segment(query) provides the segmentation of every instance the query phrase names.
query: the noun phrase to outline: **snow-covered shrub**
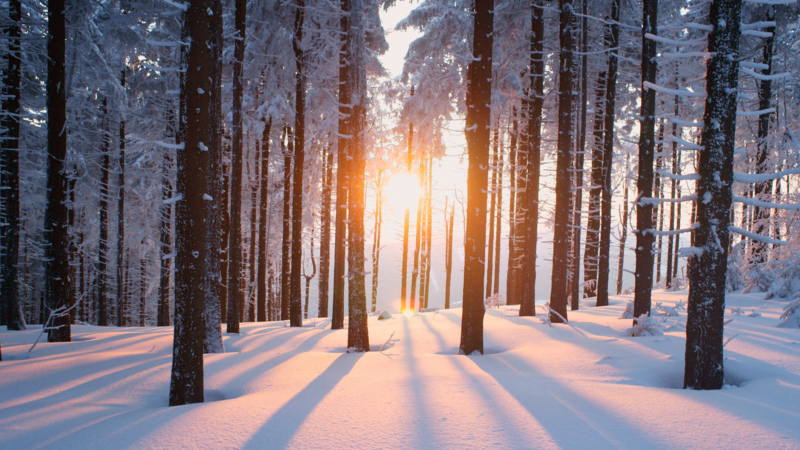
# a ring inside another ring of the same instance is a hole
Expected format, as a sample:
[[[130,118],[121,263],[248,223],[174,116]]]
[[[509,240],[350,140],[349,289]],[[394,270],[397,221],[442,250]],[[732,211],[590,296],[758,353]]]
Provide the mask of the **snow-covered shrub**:
[[[497,293],[485,299],[484,304],[486,308],[490,308],[503,306],[506,304],[504,296],[501,294]]]
[[[744,278],[747,286],[742,293],[748,293],[756,289],[766,292],[765,299],[777,298],[787,298],[800,291],[800,252],[792,249],[779,249],[772,252],[772,259],[762,264],[750,264],[744,272]]]
[[[622,319],[632,319],[633,317],[633,300],[630,300],[627,304],[625,309],[619,318]]]
[[[655,307],[656,311],[658,311],[661,315],[665,316],[676,317],[679,315],[679,311],[684,310],[685,312],[685,308],[683,304],[683,300],[677,302],[674,307],[665,306],[660,302],[656,302]]]
[[[796,292],[794,295],[795,299],[786,306],[780,318],[782,321],[777,325],[780,327],[792,328],[796,327],[800,327],[800,292]]]
[[[641,336],[658,336],[664,334],[664,325],[660,319],[644,314],[634,320],[636,325],[626,330],[625,334],[632,337]]]

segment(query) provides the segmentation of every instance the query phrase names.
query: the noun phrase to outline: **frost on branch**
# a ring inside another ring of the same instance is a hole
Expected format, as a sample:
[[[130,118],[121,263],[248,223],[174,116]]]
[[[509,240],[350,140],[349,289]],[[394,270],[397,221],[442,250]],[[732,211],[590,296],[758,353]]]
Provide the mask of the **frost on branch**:
[[[497,293],[485,299],[484,304],[486,308],[491,308],[503,306],[506,304],[505,297],[501,294]]]
[[[642,315],[634,320],[636,325],[626,330],[625,335],[633,337],[644,336],[658,336],[664,334],[664,326],[661,320],[647,315]]]
[[[791,328],[796,328],[800,327],[800,292],[796,292],[794,295],[795,299],[784,308],[784,311],[780,317],[781,321],[778,325],[778,327]]]

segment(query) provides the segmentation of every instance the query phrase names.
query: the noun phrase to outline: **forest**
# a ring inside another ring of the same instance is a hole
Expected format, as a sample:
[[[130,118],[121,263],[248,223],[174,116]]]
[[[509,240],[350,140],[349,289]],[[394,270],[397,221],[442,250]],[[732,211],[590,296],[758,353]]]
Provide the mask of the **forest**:
[[[107,430],[130,448],[337,448],[636,447],[649,442],[654,448],[789,448],[800,445],[796,423],[800,377],[800,136],[800,7],[792,0],[103,0],[4,0],[0,17],[0,404],[0,439],[22,448],[106,448],[112,443],[91,437],[91,430]],[[213,437],[218,415],[253,431]],[[690,430],[678,440],[651,431],[662,419]],[[402,425],[385,422],[392,408],[370,404],[375,399],[395,398]],[[196,423],[186,425],[188,411],[149,409],[202,403]],[[160,431],[159,413],[187,440],[174,442]],[[619,383],[630,384],[644,404],[620,402],[628,394]],[[506,426],[481,424],[480,405]],[[568,422],[601,434],[570,435]],[[394,383],[411,386],[409,395],[393,398]],[[364,422],[388,432],[373,442]],[[117,401],[128,419],[101,405]],[[78,417],[57,415],[55,408],[76,409]],[[737,435],[730,429],[741,422],[753,425]],[[499,418],[517,407],[516,423]],[[587,392],[602,382],[604,398]],[[259,402],[282,401],[267,412]],[[370,388],[361,379],[381,379]]]

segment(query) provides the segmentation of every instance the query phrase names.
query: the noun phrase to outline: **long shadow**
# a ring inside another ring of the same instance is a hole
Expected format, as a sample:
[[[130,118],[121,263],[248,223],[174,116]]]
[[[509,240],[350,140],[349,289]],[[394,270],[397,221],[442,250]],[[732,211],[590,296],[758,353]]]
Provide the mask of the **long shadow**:
[[[435,336],[438,342],[441,349],[437,354],[446,355],[456,355],[458,351],[458,344],[453,347],[448,347],[444,338],[440,331],[439,331],[434,327],[431,324],[428,317],[422,316],[423,322],[431,333]]]
[[[523,360],[511,352],[498,355],[470,358],[482,370],[494,379],[528,411],[562,448],[590,448],[594,449],[607,448],[611,449],[640,447],[647,448],[658,448],[663,446],[658,443],[650,440],[642,433],[630,433],[630,423],[617,420],[607,411],[599,409],[556,381],[538,373]]]
[[[285,448],[308,416],[313,410],[335,387],[342,379],[346,377],[364,354],[359,353],[355,354],[342,354],[317,377],[276,412],[272,416],[251,438],[245,446],[244,449],[272,449]]]

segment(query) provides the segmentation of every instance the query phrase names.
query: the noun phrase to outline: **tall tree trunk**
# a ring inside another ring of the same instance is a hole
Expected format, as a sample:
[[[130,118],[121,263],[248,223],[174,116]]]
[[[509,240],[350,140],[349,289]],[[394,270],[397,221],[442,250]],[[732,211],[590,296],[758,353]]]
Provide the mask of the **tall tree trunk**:
[[[366,75],[364,5],[363,0],[351,0],[352,6],[348,36],[349,44],[348,60],[350,61],[346,84],[350,84],[352,107],[349,119],[351,136],[350,143],[351,167],[348,200],[349,217],[348,254],[348,298],[349,314],[348,337],[348,352],[366,352],[370,350],[367,317],[365,274],[365,245],[364,214],[366,202],[365,193],[366,162],[367,152],[365,139],[367,98],[366,85]]]
[[[204,402],[203,377],[203,346],[205,331],[204,320],[206,241],[206,206],[208,158],[205,142],[211,142],[212,126],[210,114],[212,97],[206,94],[214,89],[209,61],[213,58],[213,38],[211,34],[211,16],[208,11],[216,11],[214,0],[197,0],[190,3],[185,13],[181,40],[185,42],[190,39],[195,45],[181,47],[181,65],[186,71],[182,75],[181,91],[180,126],[179,135],[183,144],[177,151],[177,193],[180,198],[176,205],[176,248],[175,301],[173,361],[170,388],[170,406]]]
[[[269,176],[270,135],[272,122],[271,116],[269,121],[264,120],[264,128],[261,140],[262,150],[262,154],[260,160],[261,167],[260,188],[260,203],[259,238],[258,246],[257,307],[258,312],[257,319],[258,322],[263,322],[267,320],[267,278],[266,273],[268,264],[267,259],[267,222],[269,221],[268,212]]]
[[[376,184],[376,200],[375,223],[373,239],[372,260],[372,272],[371,276],[372,284],[372,306],[371,311],[375,312],[377,307],[379,272],[380,243],[382,220],[382,207],[383,171],[379,169]]]
[[[697,202],[697,225],[694,246],[702,249],[702,253],[694,253],[688,261],[690,283],[687,312],[684,388],[704,390],[721,388],[723,381],[723,328],[730,217],[729,213],[732,201],[733,164],[738,78],[738,58],[739,53],[742,0],[717,0],[709,7],[709,23],[714,27],[708,37],[708,52],[713,56],[707,61],[705,109],[699,156],[697,198],[704,200]]]
[[[544,0],[535,0],[532,6],[531,40],[530,44],[531,56],[530,66],[531,80],[530,99],[526,106],[528,119],[526,145],[520,146],[527,151],[519,153],[527,174],[525,193],[518,197],[520,208],[525,213],[524,228],[517,233],[522,239],[524,245],[520,247],[518,242],[517,247],[522,249],[518,273],[518,280],[515,294],[520,300],[520,316],[535,316],[535,293],[539,208],[539,190],[541,147],[541,131],[544,96],[544,55],[543,51],[544,27]],[[523,184],[523,180],[519,180],[518,185]]]
[[[499,294],[500,264],[502,226],[503,198],[503,177],[504,165],[503,158],[504,148],[502,137],[499,144],[499,150],[497,154],[495,163],[496,167],[497,181],[495,189],[497,191],[495,240],[494,249],[495,247],[494,276],[492,294]]]
[[[489,161],[492,81],[494,0],[475,0],[472,10],[474,27],[472,47],[472,53],[475,59],[469,63],[467,82],[467,96],[466,137],[468,157],[467,200],[465,260],[463,290],[463,308],[459,351],[467,356],[476,352],[483,354],[483,319],[485,312],[483,295],[486,217],[486,195],[488,180],[487,166]]]
[[[588,10],[588,0],[582,0],[581,5],[581,61],[580,65],[581,71],[579,80],[580,94],[578,105],[580,117],[576,127],[578,131],[575,160],[575,190],[573,219],[572,256],[572,280],[570,296],[571,300],[570,304],[572,310],[578,310],[580,302],[580,257],[581,223],[582,195],[584,187],[584,162],[586,127],[586,112],[588,103],[587,94],[587,40],[588,26],[587,22]]]
[[[630,155],[626,153],[625,177],[624,186],[623,203],[620,208],[621,214],[621,234],[619,246],[618,265],[616,290],[616,294],[620,295],[622,291],[622,287],[624,271],[624,261],[625,247],[627,239],[628,213],[628,200],[629,196],[628,175],[630,160]]]
[[[516,107],[512,107],[512,129],[509,156],[509,225],[508,248],[508,257],[506,277],[506,301],[508,305],[516,304],[516,297],[513,290],[518,271],[515,267],[517,264],[517,247],[515,242],[517,215],[516,208],[517,172],[516,168],[517,160],[517,144],[519,128],[518,124]]]
[[[21,0],[10,0],[8,4],[9,22],[6,32],[8,40],[8,50],[3,93],[2,110],[5,114],[0,125],[5,131],[0,142],[0,158],[2,158],[2,197],[4,220],[2,238],[4,249],[2,256],[2,267],[0,291],[4,307],[2,315],[8,330],[18,330],[27,329],[23,315],[19,292],[20,285],[18,267],[20,240],[20,202],[19,189],[20,185],[19,162],[21,74],[21,46],[20,42]]]
[[[340,23],[340,35],[342,39],[342,45],[340,50],[339,79],[339,95],[338,99],[340,116],[338,126],[337,173],[336,204],[336,212],[334,242],[334,279],[331,329],[340,329],[344,328],[345,276],[345,268],[347,257],[346,243],[347,239],[349,172],[350,160],[350,136],[352,136],[350,125],[352,87],[347,81],[348,71],[353,62],[348,59],[351,43],[349,38],[352,4],[352,0],[341,0],[342,17]]]
[[[321,210],[320,262],[319,294],[318,313],[318,318],[328,318],[328,312],[329,288],[330,266],[330,250],[332,185],[333,181],[333,155],[330,144],[328,144],[324,157],[327,162],[325,164],[325,174],[322,194],[323,204]]]
[[[762,63],[768,66],[761,72],[767,78],[758,81],[759,110],[768,110],[771,106],[772,90],[771,81],[774,44],[775,27],[769,27],[763,30],[771,34],[765,38],[762,50]],[[756,174],[768,174],[771,170],[767,161],[769,154],[769,133],[771,112],[759,115],[757,141],[758,148],[756,158]],[[770,208],[753,207],[754,233],[761,235],[768,235],[770,223]],[[752,245],[752,263],[764,263],[767,259],[767,246],[765,242],[753,240]],[[773,192],[773,181],[769,180],[760,182],[755,184],[755,198],[764,202],[762,197]],[[771,22],[775,21],[774,6],[765,6],[765,20]]]
[[[445,221],[446,227],[446,264],[445,299],[445,309],[450,309],[451,281],[451,277],[453,261],[452,255],[453,245],[454,210],[455,201],[451,207],[449,222],[449,226],[447,226],[448,221]],[[446,207],[445,209],[445,215],[446,213]],[[447,201],[445,203],[447,206]]]
[[[144,254],[140,260],[140,318],[140,327],[144,327],[146,323],[146,287],[147,277],[146,258]],[[144,240],[142,243],[142,248],[144,248]]]
[[[228,270],[228,284],[227,333],[239,333],[240,313],[240,309],[243,303],[242,257],[243,259],[242,218],[243,156],[243,113],[242,109],[243,83],[243,69],[245,50],[246,22],[246,11],[247,5],[245,0],[235,0],[235,27],[237,35],[243,38],[235,39],[234,48],[233,78],[232,121],[232,140],[230,192],[230,228],[228,252],[229,265]]]
[[[45,250],[44,277],[45,283],[43,295],[47,300],[47,306],[54,311],[60,308],[69,308],[70,277],[68,259],[62,256],[68,254],[68,224],[66,159],[67,155],[65,59],[66,38],[65,25],[65,0],[47,0],[48,26],[46,99],[47,107],[47,183],[46,206],[44,216],[44,244]],[[60,315],[52,322],[48,331],[48,342],[71,342],[71,330],[68,316]]]
[[[653,175],[653,163],[655,139],[655,123],[656,91],[645,87],[644,82],[655,83],[657,70],[656,51],[656,41],[645,38],[646,32],[657,36],[657,14],[658,0],[645,0],[643,9],[642,46],[641,127],[639,145],[639,164],[637,184],[638,191],[637,214],[635,287],[634,300],[634,318],[649,314],[651,303],[651,293],[653,282],[653,254],[654,234],[650,232],[653,227],[653,203],[643,199],[652,197]]]
[[[659,199],[663,198],[661,179],[659,173],[663,167],[663,159],[662,155],[663,151],[664,126],[662,121],[659,125],[658,145],[655,160],[655,170],[653,182],[654,184],[654,190],[653,195]],[[655,257],[655,283],[660,283],[662,237],[660,233],[656,239],[657,244],[654,249]],[[663,202],[658,202],[654,207],[653,221],[654,227],[657,226],[658,231],[662,231],[663,227]]]
[[[614,138],[615,106],[619,45],[619,25],[620,15],[619,0],[612,0],[611,11],[610,40],[607,45],[611,52],[608,62],[608,69],[606,85],[605,113],[604,117],[603,166],[602,174],[603,178],[601,197],[601,222],[598,259],[597,288],[597,306],[603,306],[608,305],[610,266],[611,211],[612,205],[612,175],[614,151]]]
[[[665,284],[667,289],[673,287],[673,247],[676,236],[670,234],[668,238],[667,263]],[[669,231],[675,231],[675,202],[670,202]],[[676,164],[677,166],[677,141],[672,141],[672,172],[677,173]],[[670,198],[675,199],[676,191],[676,186],[677,180],[671,179]],[[677,126],[673,121],[671,135],[677,138]],[[676,95],[675,102],[675,116],[677,117],[679,113],[677,105],[679,100]]]
[[[256,155],[253,164],[253,172],[250,177],[251,181],[251,203],[250,226],[249,277],[249,294],[247,297],[247,322],[256,322],[256,311],[257,273],[258,234],[257,236],[258,224],[258,213],[260,209],[258,201],[258,194],[261,176],[260,171],[261,149],[260,142],[257,142],[255,151]]]
[[[229,278],[229,255],[230,225],[231,221],[230,212],[230,201],[231,153],[230,139],[226,136],[222,143],[224,152],[222,174],[222,208],[221,239],[220,256],[221,260],[220,269],[220,275],[223,281],[220,291],[220,321],[227,324],[227,312],[229,300],[229,288],[228,284]]]
[[[119,139],[119,161],[118,178],[119,192],[117,213],[118,211],[117,262],[117,326],[122,326],[125,320],[121,312],[120,303],[123,299],[124,281],[125,275],[123,271],[123,266],[125,247],[125,188],[126,150],[125,146],[126,142],[125,120],[124,111],[120,120]],[[126,71],[124,68],[121,73],[120,84],[124,93],[126,84]],[[123,102],[123,109],[127,106]]]
[[[110,176],[110,135],[108,127],[107,97],[103,101],[102,114],[104,119],[102,133],[102,148],[103,160],[101,172],[100,195],[100,213],[97,274],[97,288],[98,292],[97,307],[97,326],[107,326],[109,316],[107,308],[108,304],[108,266],[109,250],[108,246],[109,232],[109,223],[108,208]]]
[[[403,313],[407,311],[407,278],[409,241],[410,213],[410,208],[406,207],[404,215],[403,242],[403,249],[401,267],[401,303],[400,312]],[[408,146],[407,169],[407,173],[410,177],[412,167],[413,153],[412,149],[414,130],[413,123],[409,124]],[[411,95],[413,98],[415,88],[411,86]]]
[[[173,165],[172,155],[170,148],[165,148],[162,164],[162,203],[160,207],[160,227],[159,276],[159,296],[157,314],[157,326],[170,326],[170,294],[169,290],[172,271],[171,268],[173,259],[172,250],[172,204],[170,200],[173,195],[172,175]],[[165,132],[165,140],[175,139],[175,119],[173,110],[169,108],[166,112],[167,126]]]
[[[499,121],[496,121],[494,127],[494,133],[492,145],[493,149],[489,157],[489,166],[488,170],[491,170],[491,183],[488,190],[490,199],[489,201],[490,205],[488,213],[489,228],[488,231],[488,245],[487,252],[484,258],[486,265],[486,282],[484,298],[489,298],[493,293],[492,285],[494,277],[494,252],[495,230],[495,211],[497,203],[497,197],[496,193],[497,185],[497,171],[496,167],[498,156],[498,146],[500,126]]]
[[[673,255],[673,279],[677,278],[678,268],[678,259],[680,244],[680,236],[676,236],[675,243],[675,247]],[[677,152],[677,160],[673,167],[675,175],[681,175],[681,166],[682,152]],[[681,219],[682,203],[677,203],[676,222],[676,227],[680,229],[681,227]],[[681,183],[678,181],[676,188],[676,198],[680,198],[682,195]]]
[[[222,95],[221,82],[222,74],[223,32],[222,6],[221,1],[215,1],[213,7],[210,23],[210,36],[212,48],[209,74],[211,78],[209,121],[210,128],[209,141],[206,145],[208,158],[208,171],[207,175],[208,193],[206,199],[206,223],[207,237],[206,242],[205,293],[204,318],[205,326],[204,353],[224,353],[221,329],[221,302],[227,279],[223,277],[221,261],[223,231],[223,216],[227,210],[227,198],[223,195],[226,190],[224,186],[223,165]]]
[[[415,239],[415,245],[411,282],[409,308],[411,312],[416,312],[415,301],[417,281],[419,274],[419,262],[421,243],[421,235],[422,231],[421,222],[424,207],[423,198],[423,178],[426,171],[425,163],[421,159],[419,172],[420,194],[417,207],[416,216]]]
[[[290,279],[291,245],[291,202],[292,196],[291,192],[292,182],[292,164],[294,148],[293,134],[290,127],[284,127],[284,135],[281,140],[284,157],[284,178],[283,201],[282,242],[281,273],[281,287],[280,291],[281,303],[281,309],[280,320],[289,320]]]
[[[431,275],[431,259],[433,238],[432,237],[432,225],[433,219],[432,208],[432,180],[433,158],[430,152],[429,156],[428,167],[429,165],[428,178],[427,207],[427,229],[426,233],[427,237],[427,247],[425,256],[426,262],[425,270],[426,270],[425,276],[424,293],[425,298],[424,307],[429,308],[428,302],[429,298]]]
[[[573,55],[575,48],[573,33],[574,14],[571,0],[559,0],[560,18],[559,43],[560,41],[558,127],[555,198],[553,254],[550,305],[550,322],[562,323],[567,320],[569,229],[567,225],[569,221],[570,193],[570,153],[572,141],[571,133],[573,121],[572,113],[574,98],[573,90],[574,72]]]
[[[606,80],[607,72],[602,69],[598,74],[598,86],[596,91],[593,130],[592,153],[592,187],[589,193],[589,210],[587,220],[587,229],[584,262],[584,293],[587,298],[597,297],[597,281],[599,250],[601,198],[603,181],[603,149],[604,137]]]
[[[72,281],[70,287],[70,304],[75,305],[78,300],[78,275],[77,271],[78,267],[78,251],[77,242],[76,203],[75,198],[78,173],[77,165],[75,165],[72,172],[69,176],[68,184],[69,194],[69,209],[68,213],[69,235],[69,250],[70,276]],[[69,314],[70,316],[70,323],[74,325],[78,310],[72,309]]]
[[[305,55],[302,45],[303,41],[303,30],[305,18],[305,0],[299,0],[296,11],[294,29],[293,47],[296,65],[295,118],[295,141],[292,210],[292,250],[290,285],[291,294],[290,301],[290,326],[295,327],[302,327],[303,316],[302,311],[301,273],[302,259],[303,199],[304,180],[305,128]]]

